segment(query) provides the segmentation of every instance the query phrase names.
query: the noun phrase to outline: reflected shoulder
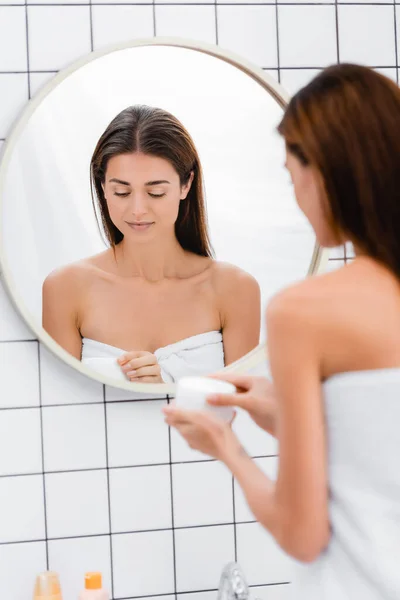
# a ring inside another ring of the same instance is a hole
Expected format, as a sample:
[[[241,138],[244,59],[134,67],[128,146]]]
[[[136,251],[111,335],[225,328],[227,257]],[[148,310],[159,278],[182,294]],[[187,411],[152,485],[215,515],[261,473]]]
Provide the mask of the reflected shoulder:
[[[230,293],[236,293],[241,291],[260,294],[260,288],[258,283],[254,276],[235,265],[225,262],[215,261],[213,267],[213,281],[216,287],[220,290],[224,290]]]

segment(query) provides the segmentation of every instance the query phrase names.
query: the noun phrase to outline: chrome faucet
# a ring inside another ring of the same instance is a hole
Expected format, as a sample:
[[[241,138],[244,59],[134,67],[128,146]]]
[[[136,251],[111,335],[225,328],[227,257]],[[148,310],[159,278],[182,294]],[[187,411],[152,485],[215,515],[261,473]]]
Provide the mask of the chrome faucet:
[[[236,562],[231,562],[226,565],[223,570],[220,579],[218,594],[218,600],[249,600],[249,588],[241,568]]]

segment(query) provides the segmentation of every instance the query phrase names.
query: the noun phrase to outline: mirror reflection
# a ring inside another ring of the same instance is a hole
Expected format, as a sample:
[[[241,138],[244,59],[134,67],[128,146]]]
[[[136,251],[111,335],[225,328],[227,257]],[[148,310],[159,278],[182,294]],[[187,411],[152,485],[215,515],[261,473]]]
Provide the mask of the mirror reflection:
[[[132,106],[119,113],[105,130],[96,146],[90,165],[94,204],[109,248],[102,252],[58,269],[46,277],[43,287],[43,327],[56,341],[75,357],[89,364],[101,357],[116,357],[122,371],[130,381],[156,383],[173,381],[188,373],[212,373],[240,358],[258,344],[260,327],[260,294],[258,282],[242,269],[214,259],[207,225],[200,158],[190,135],[175,117],[162,109],[146,106]]]
[[[105,54],[71,73],[42,98],[11,147],[4,165],[2,254],[12,285],[30,316],[36,332],[43,328],[59,346],[92,370],[115,379],[140,383],[175,383],[181,376],[210,374],[240,359],[266,338],[260,307],[280,288],[307,275],[315,243],[313,232],[293,200],[289,179],[284,167],[284,147],[275,130],[283,109],[267,89],[242,70],[220,58],[189,48],[156,45],[134,47]],[[21,238],[26,248],[21,253]]]

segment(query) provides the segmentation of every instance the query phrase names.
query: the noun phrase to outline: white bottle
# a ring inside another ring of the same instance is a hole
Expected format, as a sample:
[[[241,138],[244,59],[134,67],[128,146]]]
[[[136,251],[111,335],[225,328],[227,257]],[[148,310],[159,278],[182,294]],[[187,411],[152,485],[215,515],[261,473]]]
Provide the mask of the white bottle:
[[[110,600],[108,592],[102,588],[102,578],[101,573],[97,572],[90,572],[85,574],[85,589],[81,592],[79,596],[79,600]]]

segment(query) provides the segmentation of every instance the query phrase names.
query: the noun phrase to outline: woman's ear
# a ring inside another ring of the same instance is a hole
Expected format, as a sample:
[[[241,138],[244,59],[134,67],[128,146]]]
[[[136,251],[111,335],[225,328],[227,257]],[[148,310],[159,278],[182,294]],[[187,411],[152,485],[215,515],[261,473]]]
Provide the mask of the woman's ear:
[[[194,173],[195,172],[191,171],[189,178],[187,182],[184,186],[181,186],[181,200],[185,200],[190,190],[194,177]]]

